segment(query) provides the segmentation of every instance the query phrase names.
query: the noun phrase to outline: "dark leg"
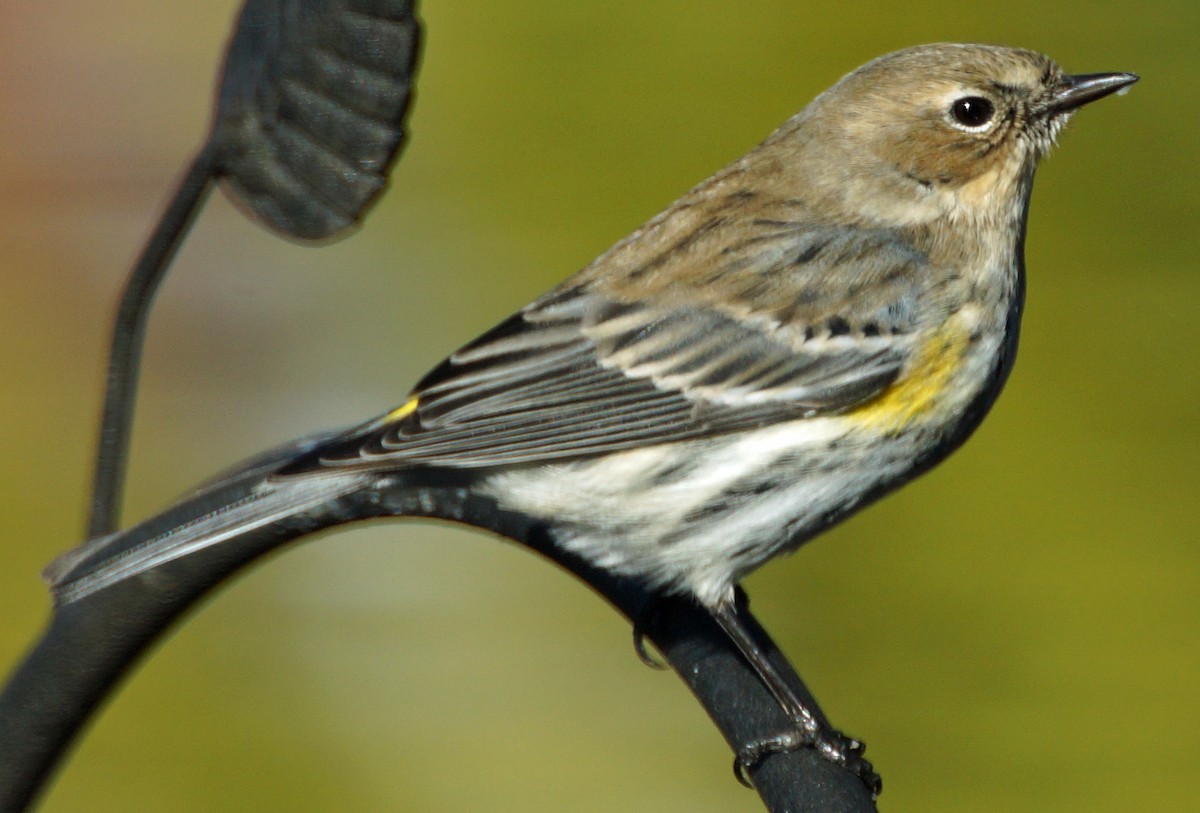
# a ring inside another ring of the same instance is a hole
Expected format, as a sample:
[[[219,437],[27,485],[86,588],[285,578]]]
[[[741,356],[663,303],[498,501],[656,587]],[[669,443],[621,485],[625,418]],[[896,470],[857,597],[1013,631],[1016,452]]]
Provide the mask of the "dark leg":
[[[881,791],[881,780],[863,754],[866,748],[860,741],[844,736],[811,710],[792,688],[789,682],[770,660],[743,621],[741,615],[742,602],[736,601],[711,609],[712,616],[737,647],[794,724],[796,728],[751,743],[737,754],[735,772],[743,783],[749,784],[749,772],[770,753],[795,750],[802,747],[813,747],[827,759],[858,775],[875,796]]]

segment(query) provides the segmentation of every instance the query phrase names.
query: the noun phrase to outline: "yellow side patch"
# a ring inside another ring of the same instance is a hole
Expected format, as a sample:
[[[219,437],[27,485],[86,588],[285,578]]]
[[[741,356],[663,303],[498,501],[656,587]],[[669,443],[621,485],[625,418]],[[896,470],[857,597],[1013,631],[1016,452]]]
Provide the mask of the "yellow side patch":
[[[911,422],[936,410],[939,401],[960,365],[969,340],[970,332],[959,322],[952,320],[920,348],[911,365],[895,382],[876,399],[848,415],[867,428],[888,433],[898,432]]]
[[[401,406],[391,411],[384,416],[383,422],[396,422],[402,420],[410,415],[417,409],[419,402],[419,396],[413,396]]]

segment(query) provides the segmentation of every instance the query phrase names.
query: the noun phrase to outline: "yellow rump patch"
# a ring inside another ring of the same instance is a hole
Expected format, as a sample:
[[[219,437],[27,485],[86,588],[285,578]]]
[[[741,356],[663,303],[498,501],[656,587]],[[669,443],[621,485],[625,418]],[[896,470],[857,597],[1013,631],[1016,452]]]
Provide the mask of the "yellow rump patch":
[[[395,409],[386,414],[383,419],[386,422],[394,422],[402,420],[410,415],[417,409],[419,402],[419,396],[413,396],[401,406]]]

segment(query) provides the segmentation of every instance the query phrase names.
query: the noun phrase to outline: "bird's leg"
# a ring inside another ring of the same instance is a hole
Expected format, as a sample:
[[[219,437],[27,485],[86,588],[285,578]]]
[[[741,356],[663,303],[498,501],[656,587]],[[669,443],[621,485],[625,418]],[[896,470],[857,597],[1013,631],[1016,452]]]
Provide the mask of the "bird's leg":
[[[832,728],[824,718],[797,695],[788,681],[771,661],[741,617],[745,604],[739,588],[739,599],[709,609],[714,619],[734,643],[785,712],[795,725],[794,729],[750,742],[738,752],[735,762],[735,773],[744,784],[750,785],[750,773],[769,753],[790,751],[811,746],[827,759],[855,773],[876,796],[881,791],[881,780],[863,755],[866,745]]]

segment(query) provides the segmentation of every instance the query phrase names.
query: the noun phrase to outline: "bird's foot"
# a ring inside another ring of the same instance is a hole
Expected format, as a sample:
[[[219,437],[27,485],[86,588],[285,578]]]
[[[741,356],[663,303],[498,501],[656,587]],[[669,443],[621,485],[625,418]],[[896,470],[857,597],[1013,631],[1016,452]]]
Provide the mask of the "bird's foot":
[[[871,793],[873,799],[878,797],[882,788],[882,780],[864,755],[866,748],[864,743],[832,729],[813,733],[798,728],[749,742],[740,749],[734,761],[734,772],[739,781],[748,787],[753,787],[751,773],[765,758],[774,753],[786,753],[810,746],[827,760],[855,774]]]

